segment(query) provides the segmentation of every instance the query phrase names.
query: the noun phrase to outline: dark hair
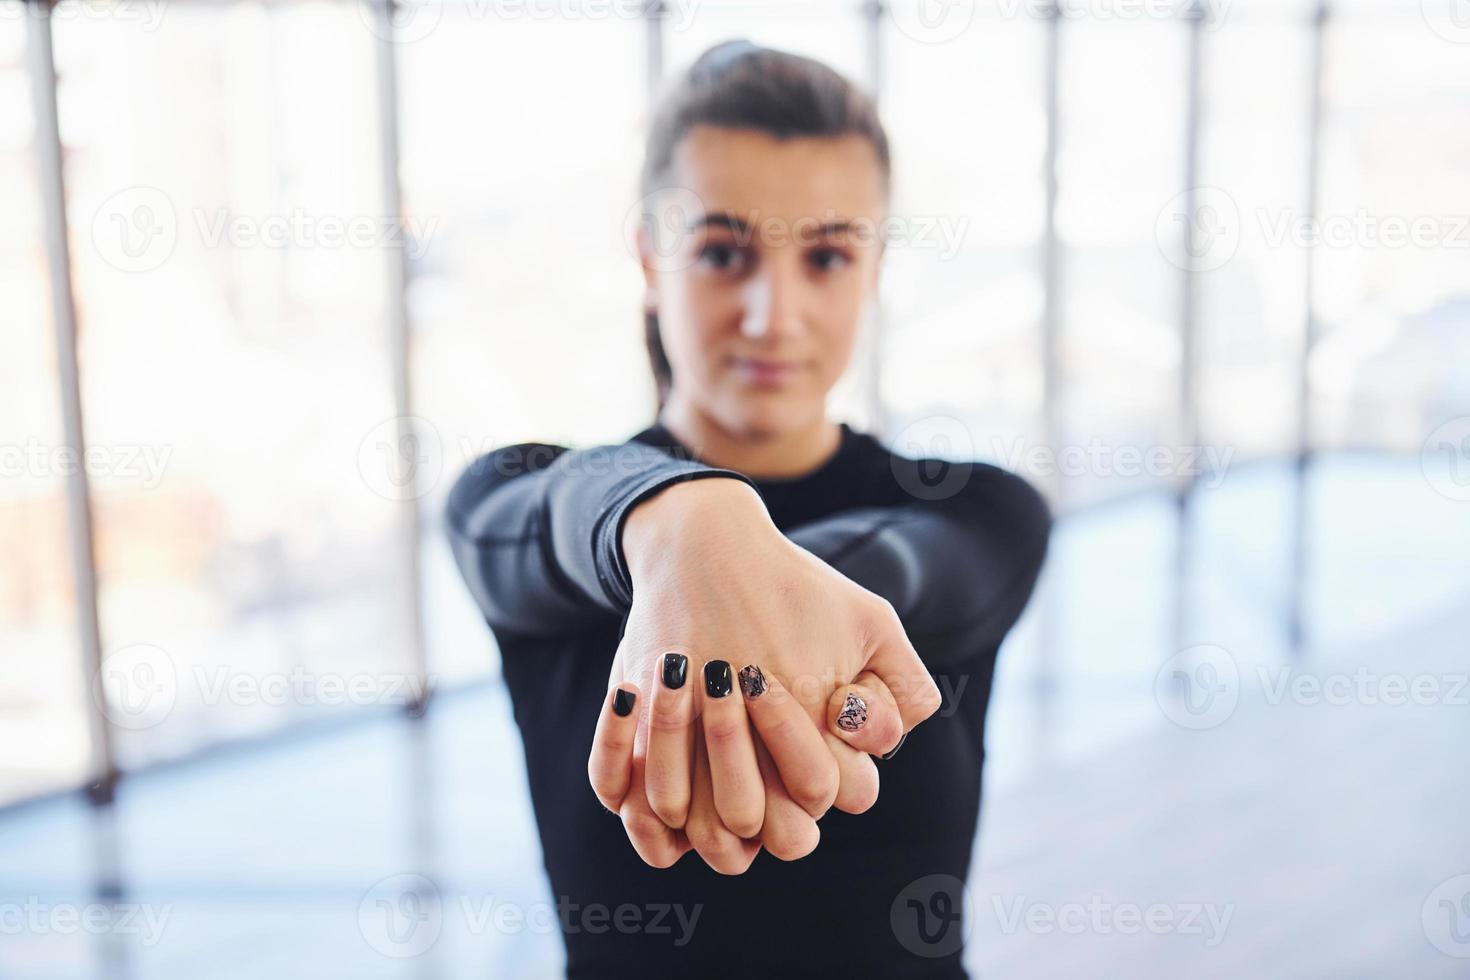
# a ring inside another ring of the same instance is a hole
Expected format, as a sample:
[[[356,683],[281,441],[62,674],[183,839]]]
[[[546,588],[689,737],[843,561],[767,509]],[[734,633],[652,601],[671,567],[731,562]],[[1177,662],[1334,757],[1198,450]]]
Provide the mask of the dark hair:
[[[645,202],[669,181],[675,149],[691,128],[697,125],[756,130],[777,138],[861,136],[870,142],[878,158],[885,197],[892,179],[887,137],[871,98],[844,76],[814,59],[759,46],[743,39],[723,42],[706,50],[664,93],[653,115],[640,180],[640,194]],[[645,310],[645,340],[662,408],[672,382],[672,371],[661,341],[657,313]]]

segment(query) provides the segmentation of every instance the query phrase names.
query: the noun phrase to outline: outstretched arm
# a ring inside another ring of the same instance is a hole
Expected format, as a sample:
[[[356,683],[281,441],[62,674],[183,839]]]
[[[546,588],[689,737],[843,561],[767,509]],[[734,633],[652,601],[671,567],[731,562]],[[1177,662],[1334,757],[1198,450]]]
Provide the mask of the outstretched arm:
[[[965,483],[940,500],[915,498],[896,506],[853,509],[790,530],[789,538],[858,584],[891,602],[907,633],[927,665],[934,670],[976,651],[997,646],[1022,612],[1032,592],[1046,554],[1051,520],[1043,499],[1022,478],[988,465],[967,463]],[[898,459],[894,466],[922,466],[924,461]]]
[[[622,526],[635,506],[674,484],[713,476],[749,482],[739,473],[673,457],[657,449],[636,443],[577,450],[537,442],[503,447],[476,460],[456,482],[446,511],[452,551],[474,598],[491,626],[532,635],[561,633],[597,615],[624,614],[630,609],[632,583],[620,545]]]

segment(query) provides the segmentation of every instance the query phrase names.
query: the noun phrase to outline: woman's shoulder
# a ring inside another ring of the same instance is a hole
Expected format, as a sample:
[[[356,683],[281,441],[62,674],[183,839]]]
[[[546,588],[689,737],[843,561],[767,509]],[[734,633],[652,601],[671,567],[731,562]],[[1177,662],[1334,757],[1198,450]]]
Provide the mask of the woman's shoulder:
[[[949,456],[952,446],[941,441],[932,443],[914,442],[901,438],[889,444],[867,433],[859,433],[873,475],[897,504],[930,504],[956,510],[974,521],[1001,522],[1045,537],[1052,523],[1051,510],[1042,494],[1025,477],[988,462]]]

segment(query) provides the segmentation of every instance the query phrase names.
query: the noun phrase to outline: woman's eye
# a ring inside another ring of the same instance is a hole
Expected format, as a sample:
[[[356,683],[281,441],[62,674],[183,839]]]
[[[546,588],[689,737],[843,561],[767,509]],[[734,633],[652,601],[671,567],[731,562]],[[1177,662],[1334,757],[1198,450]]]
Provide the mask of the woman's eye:
[[[722,271],[726,271],[740,267],[744,262],[744,255],[736,248],[728,245],[718,244],[705,245],[699,255],[699,261],[711,268]]]
[[[819,249],[810,254],[810,261],[814,267],[821,271],[833,271],[844,267],[852,261],[846,254],[840,251],[829,249]]]

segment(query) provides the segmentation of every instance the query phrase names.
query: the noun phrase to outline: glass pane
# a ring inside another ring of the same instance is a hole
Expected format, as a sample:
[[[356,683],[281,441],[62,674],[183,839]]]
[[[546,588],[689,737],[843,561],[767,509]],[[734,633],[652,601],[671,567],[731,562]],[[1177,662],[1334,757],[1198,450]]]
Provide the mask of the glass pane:
[[[35,164],[32,96],[26,70],[26,26],[19,3],[0,1],[0,214],[0,295],[3,299],[4,328],[0,330],[0,555],[0,677],[0,803],[85,782],[91,767],[86,699],[68,542],[65,482],[74,461],[64,452],[44,230]]]
[[[1311,28],[1306,18],[1253,16],[1204,37],[1200,183],[1196,224],[1199,234],[1219,233],[1218,239],[1198,238],[1199,403],[1205,443],[1231,448],[1237,460],[1294,451],[1297,440],[1299,362],[1305,322],[1306,254],[1278,246],[1270,234],[1274,216],[1298,213],[1305,207],[1310,146]]]
[[[413,590],[395,548],[397,506],[377,455],[394,415],[384,325],[384,269],[404,244],[380,201],[373,39],[354,5],[183,4],[149,26],[127,18],[68,18],[55,24],[79,308],[84,399],[91,442],[114,453],[118,464],[95,478],[104,663],[124,766],[335,710],[406,700],[408,610]]]
[[[1465,162],[1470,156],[1470,119],[1465,108],[1470,97],[1470,25],[1446,18],[1429,31],[1418,17],[1347,17],[1330,25],[1321,211],[1313,227],[1290,226],[1290,235],[1312,234],[1317,262],[1316,298],[1322,336],[1310,364],[1317,444],[1330,447],[1382,447],[1418,453],[1427,433],[1460,417],[1460,441],[1470,409],[1470,187]]]
[[[1064,413],[1056,468],[1068,485],[1068,500],[1082,502],[1165,482],[1158,462],[1143,465],[1151,448],[1175,446],[1180,358],[1179,311],[1180,272],[1159,253],[1157,229],[1162,208],[1183,187],[1187,33],[1179,23],[1168,21],[1123,22],[1080,19],[1062,25],[1061,59],[1058,232],[1062,248],[1062,332],[1059,354]]]
[[[499,445],[534,440],[576,445],[623,441],[654,417],[653,388],[642,340],[642,278],[635,255],[624,242],[624,220],[636,203],[646,88],[644,24],[636,19],[577,20],[489,19],[469,7],[446,5],[434,30],[400,42],[405,193],[408,211],[420,225],[434,227],[431,246],[415,260],[410,291],[416,407],[431,443],[443,455],[441,474],[422,501],[427,528],[438,530],[445,496],[455,477],[478,455]],[[447,678],[481,675],[493,667],[492,642],[442,542],[425,551],[432,671]],[[470,114],[455,93],[486,93]]]
[[[1044,27],[1033,19],[984,18],[955,38],[934,44],[903,28],[885,30],[885,87],[882,106],[895,157],[894,237],[886,251],[883,296],[887,327],[882,355],[882,389],[885,417],[902,450],[1008,461],[1040,434],[1041,394],[1040,326],[1044,295],[1040,266],[1045,213]],[[935,99],[936,91],[964,91],[964,99]],[[949,416],[961,424],[941,423],[932,416]]]

